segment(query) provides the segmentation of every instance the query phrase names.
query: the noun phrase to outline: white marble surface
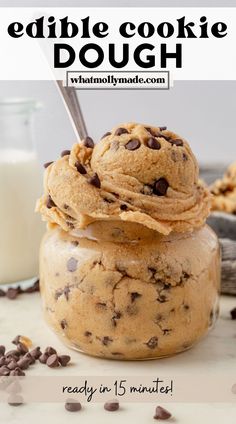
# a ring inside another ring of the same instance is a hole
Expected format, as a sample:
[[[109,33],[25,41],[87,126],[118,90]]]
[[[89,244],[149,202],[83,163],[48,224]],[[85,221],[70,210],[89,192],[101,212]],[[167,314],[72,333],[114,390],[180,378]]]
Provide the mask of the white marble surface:
[[[236,383],[236,322],[230,319],[229,311],[236,306],[236,297],[221,297],[221,313],[215,329],[193,349],[173,357],[159,360],[139,362],[128,362],[104,360],[89,357],[67,349],[48,328],[42,318],[39,294],[23,295],[13,302],[4,298],[0,298],[0,344],[5,344],[10,350],[12,338],[18,334],[23,334],[31,338],[35,344],[44,348],[50,344],[61,353],[70,353],[73,365],[63,368],[52,370],[45,366],[41,365],[33,367],[28,371],[27,375],[48,375],[58,373],[58,375],[113,375],[122,376],[127,375],[152,376],[158,374],[175,375],[197,375],[202,374],[210,378],[217,373],[221,375],[234,375]],[[148,403],[132,404],[125,404],[119,412],[109,413],[103,410],[102,404],[85,404],[82,412],[73,414],[66,412],[63,404],[37,403],[39,404],[27,404],[16,408],[0,403],[0,423],[20,424],[37,423],[43,422],[61,424],[67,422],[75,423],[79,421],[85,424],[95,423],[114,424],[122,422],[142,424],[154,423],[153,414],[156,405]],[[173,403],[166,405],[175,418],[169,421],[185,424],[207,424],[213,422],[217,424],[224,422],[228,424],[236,424],[236,395],[234,403],[197,403],[193,404]]]

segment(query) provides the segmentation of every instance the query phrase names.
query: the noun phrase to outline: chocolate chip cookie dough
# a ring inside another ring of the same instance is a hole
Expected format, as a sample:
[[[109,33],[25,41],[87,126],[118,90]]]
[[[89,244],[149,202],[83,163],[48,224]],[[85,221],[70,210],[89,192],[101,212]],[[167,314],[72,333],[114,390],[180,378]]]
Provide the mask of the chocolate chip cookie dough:
[[[45,193],[36,206],[48,223],[48,231],[41,245],[40,260],[40,282],[45,315],[49,324],[67,345],[91,355],[115,359],[147,359],[171,355],[189,348],[204,335],[213,324],[217,315],[220,272],[218,240],[214,233],[205,223],[209,210],[209,192],[198,179],[198,168],[196,160],[187,142],[164,127],[153,127],[137,124],[125,124],[104,135],[100,142],[94,146],[93,140],[88,137],[69,151],[62,152],[62,157],[53,163],[47,164],[45,175]]]

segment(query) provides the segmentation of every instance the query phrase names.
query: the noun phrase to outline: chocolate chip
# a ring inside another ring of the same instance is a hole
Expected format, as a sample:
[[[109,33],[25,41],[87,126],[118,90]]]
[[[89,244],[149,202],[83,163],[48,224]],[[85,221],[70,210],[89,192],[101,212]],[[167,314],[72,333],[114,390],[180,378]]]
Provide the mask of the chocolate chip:
[[[188,160],[188,156],[184,153],[183,154],[183,161],[187,161]]]
[[[154,349],[157,347],[158,343],[158,339],[157,337],[153,337],[145,344],[149,347],[147,348]]]
[[[47,200],[46,205],[48,209],[49,209],[56,206],[56,205],[52,199],[50,195],[49,194]]]
[[[171,413],[162,407],[161,406],[157,406],[154,417],[153,418],[155,419],[166,420],[170,418],[171,417]]]
[[[84,335],[87,337],[93,336],[91,335],[93,334],[89,331],[85,331]]]
[[[183,146],[183,141],[180,139],[168,139],[170,140],[166,140],[173,145],[178,146]]]
[[[16,368],[10,372],[10,376],[25,376],[25,374],[23,370],[19,367]]]
[[[0,289],[0,297],[2,297],[6,296],[6,294],[4,290]]]
[[[23,359],[27,359],[29,361],[29,365],[33,365],[35,362],[35,358],[30,354],[32,353],[28,352],[24,355]]]
[[[33,284],[32,286],[27,287],[24,291],[24,293],[31,293],[38,292],[40,288],[40,282],[38,278]]]
[[[183,305],[185,310],[189,310],[190,309],[189,305],[185,304]]]
[[[66,320],[64,318],[60,323],[61,328],[64,330],[66,329],[68,325]]]
[[[144,128],[154,137],[158,137],[159,136],[159,132],[149,127]]]
[[[15,288],[11,287],[7,289],[6,295],[8,299],[13,300],[17,298],[19,294],[18,288]]]
[[[17,335],[12,341],[13,344],[17,345],[20,341],[21,335]]]
[[[110,198],[105,197],[103,200],[108,203],[114,203],[114,200]]]
[[[83,143],[85,147],[92,148],[94,147],[94,142],[92,138],[87,136],[84,140]]]
[[[152,137],[150,138],[149,138],[147,142],[147,146],[151,149],[158,150],[161,148],[161,145],[159,141]]]
[[[76,412],[80,411],[82,407],[80,402],[75,401],[72,399],[68,399],[66,403],[65,404],[65,409],[70,412]]]
[[[13,370],[18,366],[17,362],[13,359],[12,359],[7,366],[7,367],[9,370]]]
[[[11,357],[18,357],[20,356],[20,352],[17,350],[11,350],[5,353],[6,358]]]
[[[70,362],[71,358],[69,355],[61,355],[58,357],[59,363],[62,365],[60,366],[66,367],[69,362]]]
[[[58,298],[62,296],[63,292],[63,290],[62,289],[58,289],[58,291],[57,289],[54,296],[56,301],[57,299],[58,301]]]
[[[58,354],[57,353],[57,352],[53,347],[49,346],[45,349],[45,353],[48,355]]]
[[[17,394],[13,394],[9,396],[8,400],[8,404],[11,406],[19,406],[23,404],[23,399],[21,395]]]
[[[166,296],[164,295],[160,295],[157,299],[157,301],[161,303],[165,303],[167,300]]]
[[[44,353],[39,357],[39,362],[43,364],[46,364],[47,360],[49,356],[48,354]]]
[[[64,292],[63,292],[65,297],[67,301],[69,300],[69,296],[70,290],[69,286],[67,286],[64,288]]]
[[[115,135],[117,136],[121,136],[120,135],[129,133],[129,131],[125,128],[119,128],[115,131]]]
[[[104,404],[104,409],[107,411],[112,411],[110,412],[117,411],[119,408],[119,402],[116,400],[112,400],[107,402]]]
[[[0,367],[0,376],[8,376],[10,374],[10,370],[7,368],[8,367],[4,365]]]
[[[45,169],[50,166],[53,162],[52,160],[51,162],[47,162],[43,165]]]
[[[132,303],[138,298],[142,296],[142,295],[137,292],[132,292],[131,294],[130,292],[131,298],[131,303]]]
[[[122,316],[122,314],[118,311],[117,313],[116,311],[112,318],[112,319],[113,324],[116,328],[117,324],[116,320],[119,320]]]
[[[102,344],[106,346],[108,346],[112,341],[113,343],[113,339],[107,336],[106,336],[102,338]]]
[[[40,347],[38,347],[34,348],[31,352],[30,350],[30,354],[35,360],[39,359],[39,358],[42,354]]]
[[[129,208],[128,207],[126,204],[122,204],[121,206],[120,204],[120,209],[124,211],[125,211]]]
[[[101,187],[101,183],[99,178],[96,172],[93,176],[94,177],[92,177],[88,180],[90,184],[91,184],[97,188],[100,188]]]
[[[75,166],[77,170],[80,174],[85,175],[87,172],[85,167],[78,161],[75,163]]]
[[[236,320],[236,307],[234,308],[230,311],[231,317],[232,320]]]
[[[158,128],[160,129],[158,130],[163,131],[167,129],[167,126],[163,126]]]
[[[169,186],[169,185],[166,179],[164,178],[160,178],[154,183],[153,190],[154,194],[158,195],[159,196],[164,196],[166,193]]]
[[[75,240],[73,240],[72,239],[71,244],[76,247],[79,245],[79,242]]]
[[[30,359],[24,357],[20,359],[17,363],[18,367],[23,370],[26,370],[29,366],[31,361],[30,360]]]
[[[70,272],[75,272],[77,268],[78,260],[73,257],[71,257],[67,262],[67,270]]]
[[[1,356],[3,357],[0,357],[0,367],[4,365],[8,365],[6,364],[6,360],[5,356]]]
[[[5,354],[5,350],[6,350],[4,345],[0,345],[0,356],[3,356]]]
[[[127,143],[125,144],[125,148],[128,150],[132,151],[138,149],[140,146],[140,141],[137,139],[132,139]]]
[[[111,135],[111,132],[107,132],[100,138],[103,139],[108,136]]]
[[[24,354],[28,352],[28,350],[27,346],[20,342],[17,344],[17,350],[22,354]]]
[[[50,355],[47,360],[46,363],[47,366],[51,368],[55,368],[59,366],[59,362],[57,354],[52,354],[54,355]]]
[[[71,151],[69,150],[63,150],[61,153],[61,157],[63,157],[69,155],[70,155]]]

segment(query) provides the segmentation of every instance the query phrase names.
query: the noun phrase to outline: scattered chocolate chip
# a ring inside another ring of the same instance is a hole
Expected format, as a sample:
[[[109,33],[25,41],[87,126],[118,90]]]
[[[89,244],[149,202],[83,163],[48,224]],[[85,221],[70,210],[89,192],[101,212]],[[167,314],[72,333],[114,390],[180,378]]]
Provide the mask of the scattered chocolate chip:
[[[38,278],[33,284],[32,286],[27,287],[24,291],[24,293],[31,293],[38,292],[40,288],[40,283]]]
[[[66,403],[65,404],[65,409],[70,412],[76,412],[80,411],[82,407],[80,402],[78,402],[72,399],[68,399]]]
[[[72,239],[71,244],[76,247],[79,245],[79,242],[75,240],[73,240]]]
[[[159,127],[159,130],[162,131],[167,130],[167,126],[163,126]]]
[[[42,354],[40,347],[38,347],[34,348],[34,349],[30,351],[30,355],[36,360],[39,359],[39,358]]]
[[[116,328],[117,324],[116,320],[119,320],[122,316],[122,314],[118,311],[119,312],[115,312],[115,313],[112,317],[112,321],[114,326],[115,326]]]
[[[58,354],[57,353],[57,352],[53,347],[49,346],[45,349],[45,353],[48,355]]]
[[[7,366],[8,369],[10,370],[14,370],[18,365],[16,361],[17,360],[12,359]]]
[[[63,157],[69,155],[70,155],[71,151],[69,150],[63,150],[61,153],[61,157]]]
[[[231,317],[232,320],[236,320],[236,307],[234,308],[230,311]]]
[[[178,146],[183,146],[183,141],[180,139],[168,139],[170,140],[166,140],[173,145],[177,146],[180,147]]]
[[[7,351],[5,354],[5,356],[6,358],[11,357],[18,357],[20,356],[20,352],[17,350],[9,350],[11,351]]]
[[[110,198],[105,197],[103,200],[108,203],[114,203],[114,200]]]
[[[5,356],[1,356],[3,357],[0,357],[0,367],[4,365],[8,365],[6,364],[6,360]]]
[[[189,305],[185,304],[183,305],[185,310],[189,310],[190,309]]]
[[[94,142],[92,138],[87,136],[84,140],[83,143],[85,147],[92,148],[94,147]]]
[[[100,188],[101,187],[101,183],[99,178],[96,172],[88,181],[88,182],[97,188]]]
[[[32,353],[28,352],[23,356],[23,359],[27,359],[29,361],[29,365],[33,365],[35,362],[35,358],[30,354]]]
[[[48,209],[49,209],[56,206],[56,205],[52,199],[50,195],[49,194],[47,200],[46,205]]]
[[[188,158],[187,154],[183,153],[183,160],[186,161],[188,160]]]
[[[13,394],[9,396],[8,400],[8,404],[11,406],[19,406],[23,404],[24,403],[23,400],[22,396],[18,394]]]
[[[151,149],[157,150],[161,149],[161,145],[159,141],[152,137],[150,138],[149,138],[147,142],[147,146]]]
[[[93,336],[91,335],[93,334],[89,331],[85,331],[84,335],[87,337]]]
[[[147,348],[154,349],[157,347],[158,343],[158,338],[154,336],[155,337],[150,338],[150,340],[146,343],[145,344],[149,347]]]
[[[121,210],[126,211],[128,208],[129,207],[125,204],[121,204],[120,207]]]
[[[59,363],[62,365],[60,366],[66,367],[69,362],[70,362],[71,358],[69,355],[61,355],[58,357]]]
[[[125,128],[119,128],[115,131],[115,135],[117,136],[121,136],[120,135],[129,133],[129,131]]]
[[[64,330],[66,329],[68,325],[66,320],[64,318],[60,323],[61,328]]]
[[[0,367],[0,376],[8,376],[10,373],[10,371],[7,366],[4,365]]]
[[[137,139],[132,139],[126,143],[125,146],[126,149],[131,151],[135,150],[139,148],[141,144],[139,140]]]
[[[3,356],[4,355],[6,350],[4,345],[0,345],[0,356]]]
[[[100,138],[103,139],[108,136],[111,135],[111,132],[107,132]]]
[[[46,365],[51,368],[55,368],[59,366],[59,362],[57,354],[53,354],[49,356],[46,362]]]
[[[17,335],[12,341],[13,344],[17,345],[20,341],[21,335]]]
[[[51,162],[47,162],[43,165],[45,169],[49,167],[53,162],[52,160]]]
[[[167,301],[167,297],[164,295],[160,295],[157,299],[157,301],[161,303],[165,303]]]
[[[16,288],[11,287],[7,289],[6,295],[8,299],[12,300],[16,299],[19,294],[19,292],[17,288]]]
[[[19,360],[17,363],[18,367],[23,370],[29,369],[28,368],[29,366],[31,361],[30,360],[30,359],[24,357],[20,359]]]
[[[106,336],[102,338],[102,344],[106,346],[108,346],[112,341],[113,343],[113,339],[107,336]]]
[[[98,308],[106,308],[107,306],[107,304],[103,302],[97,302],[96,305]]]
[[[132,303],[138,298],[142,296],[142,295],[137,292],[132,292],[131,294],[130,292],[131,299],[131,303]]]
[[[22,354],[24,354],[28,352],[28,349],[26,345],[20,342],[17,344],[17,350]]]
[[[39,357],[39,362],[43,364],[46,364],[47,360],[49,356],[48,354],[44,353]]]
[[[164,178],[160,178],[154,183],[153,190],[154,194],[158,195],[159,196],[164,196],[166,193],[169,186],[169,185],[166,179]]]
[[[57,289],[54,296],[56,301],[57,300],[59,300],[57,299],[63,295],[63,290],[62,289],[58,289],[58,291]]]
[[[71,257],[67,262],[67,270],[70,272],[75,272],[77,268],[78,260],[73,257]]]
[[[162,407],[161,406],[157,406],[154,417],[153,418],[155,419],[166,420],[170,418],[171,417],[171,413]]]
[[[114,412],[112,411],[117,411],[119,408],[119,402],[116,400],[112,400],[107,402],[104,404],[104,409],[107,411]]]
[[[77,170],[80,174],[85,175],[87,172],[85,167],[78,161],[75,163],[75,166]]]
[[[10,376],[25,376],[25,374],[23,370],[19,367],[16,368],[10,372]]]
[[[0,297],[2,297],[6,296],[6,294],[4,290],[0,289]]]

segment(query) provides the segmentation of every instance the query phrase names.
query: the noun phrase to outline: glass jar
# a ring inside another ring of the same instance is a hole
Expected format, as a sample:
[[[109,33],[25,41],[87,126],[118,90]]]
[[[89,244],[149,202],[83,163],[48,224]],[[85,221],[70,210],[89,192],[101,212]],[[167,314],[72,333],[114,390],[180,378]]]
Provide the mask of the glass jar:
[[[168,356],[188,349],[207,333],[214,323],[218,313],[218,299],[220,280],[220,258],[218,241],[214,232],[206,225],[193,233],[162,235],[137,224],[129,223],[100,221],[90,225],[86,230],[69,234],[57,228],[48,231],[42,242],[40,256],[40,280],[44,311],[47,321],[52,328],[69,347],[94,356],[125,360],[148,359]]]
[[[40,193],[42,182],[42,171],[37,159],[34,143],[32,126],[33,114],[38,105],[34,100],[24,99],[8,99],[0,101],[0,216],[0,283],[9,283],[29,279],[38,275],[38,251],[41,238],[45,227],[38,216],[34,212],[35,204],[36,200]]]

